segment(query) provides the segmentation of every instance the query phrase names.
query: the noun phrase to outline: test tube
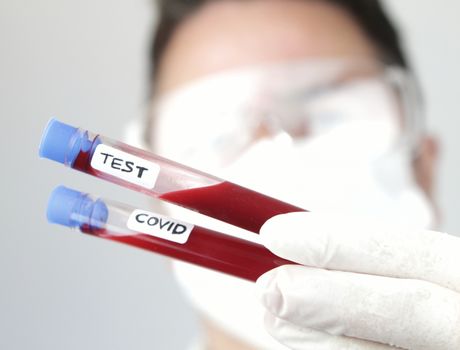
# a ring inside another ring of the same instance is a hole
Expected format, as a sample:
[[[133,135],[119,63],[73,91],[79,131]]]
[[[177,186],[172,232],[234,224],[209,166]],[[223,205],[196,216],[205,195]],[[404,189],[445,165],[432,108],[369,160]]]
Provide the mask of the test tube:
[[[276,256],[262,245],[154,213],[109,200],[94,197],[89,195],[60,185],[52,193],[48,202],[47,217],[49,222],[79,229],[81,232],[102,238],[123,243],[225,273],[255,282],[260,275],[278,266],[295,263]]]
[[[100,178],[195,211],[258,234],[262,225],[270,218],[276,215],[292,212],[305,211],[300,208],[216,177],[161,157],[151,153],[85,130],[71,126],[53,119],[48,124],[43,134],[39,152],[40,156],[56,161],[72,168]]]

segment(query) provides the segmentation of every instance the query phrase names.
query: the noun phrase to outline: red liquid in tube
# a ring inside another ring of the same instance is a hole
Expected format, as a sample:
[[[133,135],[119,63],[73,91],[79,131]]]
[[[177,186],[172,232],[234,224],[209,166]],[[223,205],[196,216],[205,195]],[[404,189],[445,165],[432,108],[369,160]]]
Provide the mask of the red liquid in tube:
[[[120,242],[146,250],[212,269],[251,281],[256,281],[259,276],[268,271],[279,266],[295,263],[279,257],[273,254],[267,249],[261,245],[241,239],[226,235],[201,227],[195,226],[192,231],[188,240],[185,244],[180,244],[142,233],[121,236],[104,229],[96,229],[86,226],[81,228],[82,232],[94,235],[98,237]]]
[[[258,233],[263,224],[269,219],[274,216],[280,214],[303,211],[302,209],[251,190],[242,187],[229,182],[223,182],[216,185],[166,193],[158,197],[162,199],[188,208],[193,208],[199,212],[242,228],[253,232]]]

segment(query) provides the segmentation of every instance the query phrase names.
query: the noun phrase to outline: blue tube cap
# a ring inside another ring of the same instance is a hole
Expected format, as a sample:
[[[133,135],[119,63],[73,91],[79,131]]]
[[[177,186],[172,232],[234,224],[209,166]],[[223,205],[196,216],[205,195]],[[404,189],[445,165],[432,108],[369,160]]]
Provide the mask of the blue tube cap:
[[[65,164],[67,155],[72,137],[73,139],[78,131],[77,128],[61,122],[53,118],[48,123],[43,133],[39,149],[39,153],[40,157],[46,158]]]
[[[87,195],[81,192],[70,189],[64,186],[56,187],[51,194],[48,202],[47,215],[48,222],[71,227],[79,226],[81,220],[75,220],[75,214],[79,214],[80,209],[85,202],[92,202]]]
[[[62,186],[58,186],[51,194],[48,202],[47,215],[48,222],[63,225],[69,227],[78,227],[84,224],[90,225],[90,227],[96,228],[100,228],[106,223],[108,216],[108,208],[102,200],[93,201],[89,196],[90,195]]]

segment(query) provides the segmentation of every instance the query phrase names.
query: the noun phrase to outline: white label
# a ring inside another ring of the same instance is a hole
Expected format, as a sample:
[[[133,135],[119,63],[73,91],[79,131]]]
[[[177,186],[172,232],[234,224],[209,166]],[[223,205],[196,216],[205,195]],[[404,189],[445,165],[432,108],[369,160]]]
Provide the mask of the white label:
[[[95,169],[134,184],[141,186],[145,188],[152,189],[155,185],[160,169],[159,165],[115,148],[100,143],[95,150],[91,160],[91,166]]]
[[[138,209],[135,209],[131,214],[127,222],[127,227],[131,230],[150,235],[182,244],[186,243],[190,234],[193,229],[194,225],[182,222],[154,213]]]

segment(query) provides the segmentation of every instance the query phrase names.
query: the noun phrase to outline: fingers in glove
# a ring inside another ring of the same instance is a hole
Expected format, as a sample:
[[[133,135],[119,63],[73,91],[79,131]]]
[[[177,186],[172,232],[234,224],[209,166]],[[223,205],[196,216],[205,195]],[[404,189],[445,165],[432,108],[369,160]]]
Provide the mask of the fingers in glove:
[[[426,281],[392,278],[379,276],[327,270],[294,265],[287,265],[272,270],[261,276],[257,282],[262,303],[272,314],[299,326],[325,332],[332,335],[342,335],[386,344],[390,344],[413,350],[460,350],[460,294]]]
[[[402,227],[394,227],[389,224],[383,224],[367,219],[356,217],[314,213],[292,213],[275,216],[265,223],[260,232],[262,243],[276,255],[304,265],[329,269],[395,277],[419,279],[435,283],[460,292],[460,238],[439,232]]]
[[[333,335],[313,329],[300,327],[273,315],[269,311],[265,315],[265,327],[269,334],[282,344],[293,350],[396,350],[396,348],[391,346],[344,336]]]

